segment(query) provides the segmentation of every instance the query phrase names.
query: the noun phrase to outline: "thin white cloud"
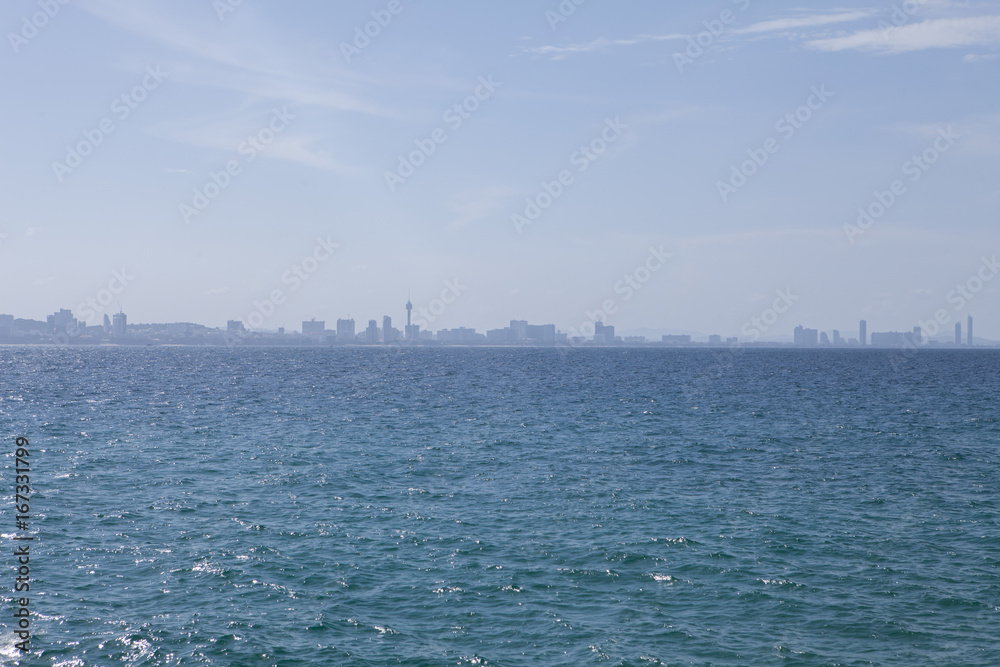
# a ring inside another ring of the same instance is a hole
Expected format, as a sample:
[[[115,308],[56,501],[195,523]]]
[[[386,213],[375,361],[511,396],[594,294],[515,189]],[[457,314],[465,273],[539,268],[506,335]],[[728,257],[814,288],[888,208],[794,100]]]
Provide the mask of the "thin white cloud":
[[[831,13],[813,14],[788,17],[760,22],[744,28],[734,28],[729,31],[733,34],[758,35],[851,22],[872,18],[879,13],[875,10],[845,10]],[[538,56],[546,56],[558,60],[576,54],[596,52],[618,47],[626,47],[649,43],[667,41],[680,41],[689,39],[692,35],[676,33],[658,35],[654,34],[642,34],[631,38],[621,39],[598,38],[588,42],[530,47],[524,47],[522,51]]]
[[[585,53],[603,50],[615,47],[639,45],[645,43],[686,39],[687,35],[677,34],[655,35],[644,34],[628,39],[610,39],[602,37],[585,43],[561,45],[563,46],[549,45],[534,47],[526,47],[524,51],[535,55],[550,56],[556,59],[560,59],[572,54]]]
[[[466,227],[471,224],[488,219],[495,214],[504,210],[504,204],[508,202],[511,197],[518,195],[521,191],[515,188],[500,186],[462,192],[452,196],[448,205],[455,217],[449,226],[449,230],[458,230]]]
[[[859,10],[855,11],[844,11],[832,13],[810,15],[769,20],[757,23],[744,28],[734,30],[735,33],[746,34],[754,34],[784,31],[858,21],[870,18],[878,13],[874,10]]]
[[[1000,54],[968,54],[963,59],[964,62],[969,63],[992,61],[1000,59]]]
[[[312,104],[336,110],[360,112],[385,116],[391,115],[348,91],[360,82],[356,74],[342,66],[335,76],[324,73],[323,77],[309,76],[307,63],[291,62],[275,65],[281,61],[275,49],[261,48],[261,44],[251,38],[236,42],[201,36],[188,25],[180,24],[173,15],[158,12],[148,3],[136,3],[123,0],[80,0],[80,7],[109,24],[163,44],[180,53],[200,59],[201,63],[173,64],[169,76],[170,80],[233,90],[261,97],[301,104]]]
[[[247,111],[240,114],[228,113],[224,115],[187,119],[183,122],[165,123],[152,127],[150,133],[159,138],[201,148],[210,148],[236,157],[241,145],[252,135],[256,135],[265,127],[273,112]],[[342,173],[350,173],[350,169],[336,162],[328,152],[316,147],[326,139],[321,136],[296,129],[294,125],[297,119],[293,115],[292,127],[275,136],[274,140],[259,153],[261,158],[282,160]],[[167,169],[172,172],[189,173],[186,169]]]
[[[811,48],[823,51],[834,52],[854,50],[881,53],[903,53],[929,49],[1000,45],[1000,16],[983,16],[979,17],[935,19],[898,27],[862,30],[849,35],[811,40],[806,45]]]

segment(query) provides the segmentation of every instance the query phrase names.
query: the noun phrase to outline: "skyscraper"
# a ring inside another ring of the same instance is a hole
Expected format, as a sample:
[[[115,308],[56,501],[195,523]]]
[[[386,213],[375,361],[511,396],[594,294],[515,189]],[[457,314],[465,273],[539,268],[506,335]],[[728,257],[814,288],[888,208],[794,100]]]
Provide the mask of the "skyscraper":
[[[962,341],[961,328],[961,323],[956,321],[955,328],[955,345],[961,345]]]
[[[814,329],[805,328],[800,325],[794,329],[794,345],[799,346],[817,346],[819,342],[819,334],[818,330]]]
[[[967,326],[968,346],[974,346],[973,321],[973,317],[969,314],[967,321]]]
[[[413,307],[408,295],[408,300],[406,304],[407,316],[407,323],[404,332],[405,341],[416,341],[419,337],[419,325],[413,325],[411,321],[411,315]]]
[[[392,326],[391,317],[387,315],[383,317],[383,331],[382,338],[384,343],[392,343],[397,342],[396,330]]]
[[[113,315],[113,324],[112,328],[114,336],[125,336],[127,332],[127,317],[122,311]]]
[[[613,344],[615,341],[615,327],[610,325],[605,325],[599,321],[594,323],[595,330],[594,341],[598,343]]]
[[[867,346],[867,323],[865,319],[860,321],[859,341],[862,346]]]
[[[322,335],[325,331],[325,321],[317,321],[314,319],[310,321],[302,321],[302,331],[303,335]]]
[[[352,343],[356,341],[355,322],[353,319],[338,319],[336,324],[338,341],[342,343]]]
[[[510,327],[513,332],[513,337],[515,341],[523,341],[527,339],[527,332],[528,322],[525,320],[510,320]]]

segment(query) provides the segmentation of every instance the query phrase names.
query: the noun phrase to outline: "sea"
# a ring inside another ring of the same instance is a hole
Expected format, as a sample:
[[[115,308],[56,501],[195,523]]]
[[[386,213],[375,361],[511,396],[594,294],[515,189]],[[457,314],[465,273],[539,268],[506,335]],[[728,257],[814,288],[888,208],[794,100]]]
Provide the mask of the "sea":
[[[0,347],[0,480],[0,664],[63,667],[126,665],[314,666],[1000,665],[1000,351],[828,349],[67,347]],[[15,525],[16,438],[28,439],[31,504],[23,527]],[[15,549],[30,542],[30,593],[14,593],[20,569]],[[17,649],[20,597],[30,607],[28,654]]]

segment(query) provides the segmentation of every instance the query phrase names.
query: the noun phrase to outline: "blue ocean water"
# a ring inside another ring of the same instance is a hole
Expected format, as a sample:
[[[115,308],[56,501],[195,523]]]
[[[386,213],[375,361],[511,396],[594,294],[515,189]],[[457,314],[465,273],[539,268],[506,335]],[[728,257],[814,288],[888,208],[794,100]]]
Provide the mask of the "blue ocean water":
[[[33,456],[32,654],[19,664],[74,666],[109,665],[984,665],[1000,665],[1000,352],[589,349],[97,348],[0,347],[0,428],[5,444],[2,525],[2,664],[17,664],[12,633],[14,437],[29,437]]]

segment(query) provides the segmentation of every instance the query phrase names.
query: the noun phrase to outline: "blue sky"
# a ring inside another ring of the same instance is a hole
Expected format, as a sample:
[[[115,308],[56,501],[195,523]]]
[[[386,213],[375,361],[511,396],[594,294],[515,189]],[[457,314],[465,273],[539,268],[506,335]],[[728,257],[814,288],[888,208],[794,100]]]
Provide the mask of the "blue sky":
[[[1,125],[0,312],[41,319],[58,308],[73,308],[111,287],[132,322],[192,321],[218,325],[262,311],[265,328],[297,328],[302,319],[403,319],[408,290],[417,309],[437,306],[423,321],[431,330],[469,325],[485,331],[517,318],[579,330],[598,315],[621,330],[690,331],[736,336],[774,303],[778,289],[794,295],[791,306],[760,333],[763,338],[789,335],[797,324],[856,335],[857,320],[867,318],[870,331],[907,330],[936,316],[949,336],[954,322],[975,315],[977,335],[1000,339],[1000,311],[992,258],[999,253],[1000,171],[1000,7],[995,2],[797,3],[744,0],[695,3],[568,1],[283,3],[258,0],[10,0],[0,10],[5,40],[0,68],[6,86]]]

